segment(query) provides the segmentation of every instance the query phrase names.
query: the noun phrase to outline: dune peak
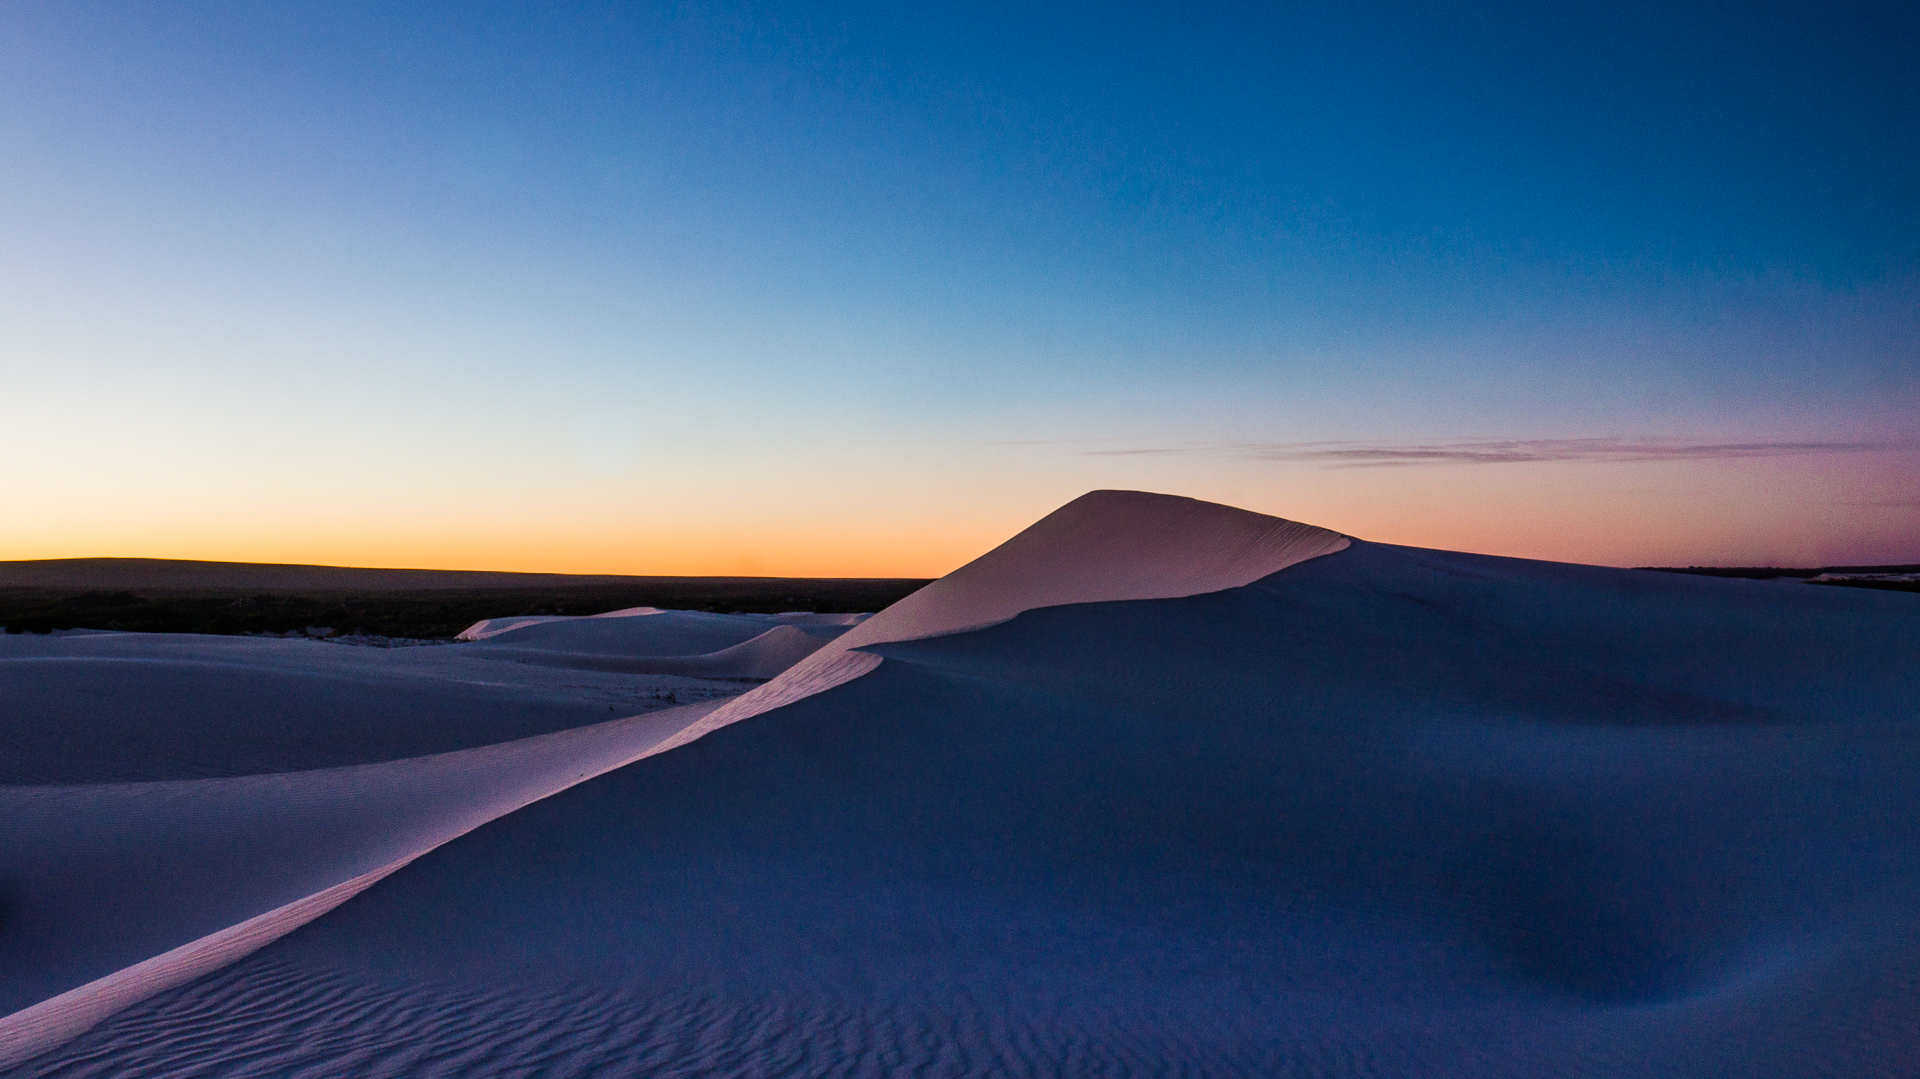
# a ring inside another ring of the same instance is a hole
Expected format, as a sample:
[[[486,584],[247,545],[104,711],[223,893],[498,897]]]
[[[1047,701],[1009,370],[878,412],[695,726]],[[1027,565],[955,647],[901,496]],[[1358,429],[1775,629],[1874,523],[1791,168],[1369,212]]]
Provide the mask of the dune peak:
[[[1331,530],[1193,498],[1128,490],[1096,490],[1074,499],[995,548],[887,608],[759,688],[733,700],[681,734],[674,744],[684,744],[723,726],[769,711],[863,676],[879,666],[881,659],[861,647],[985,629],[1031,610],[1082,603],[1179,598],[1243,586],[1304,561],[1349,547],[1350,538]]]

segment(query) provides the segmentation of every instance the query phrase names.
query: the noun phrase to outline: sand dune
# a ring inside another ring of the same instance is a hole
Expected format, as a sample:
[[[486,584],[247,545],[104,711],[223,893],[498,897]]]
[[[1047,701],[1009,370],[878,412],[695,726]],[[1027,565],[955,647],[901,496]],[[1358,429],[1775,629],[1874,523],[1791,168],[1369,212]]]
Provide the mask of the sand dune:
[[[723,702],[438,754],[279,776],[8,789],[6,965],[4,1040],[23,1075],[698,1075],[1897,1076],[1919,1071],[1920,646],[1911,596],[1570,566],[1390,547],[1188,500],[1103,492],[1076,502],[984,558],[825,644],[762,688]],[[547,622],[435,652],[507,650],[517,633],[586,633]],[[137,965],[206,941],[183,965],[157,973]],[[501,661],[548,678],[563,668]]]
[[[903,599],[835,640],[769,683],[718,710],[679,736],[677,742],[691,741],[721,727],[794,702],[871,672],[880,662],[865,646],[985,628],[1039,607],[1191,595],[1244,585],[1302,561],[1345,548],[1348,538],[1328,530],[1196,500],[1140,492],[1096,491],[1073,501],[986,554]]]

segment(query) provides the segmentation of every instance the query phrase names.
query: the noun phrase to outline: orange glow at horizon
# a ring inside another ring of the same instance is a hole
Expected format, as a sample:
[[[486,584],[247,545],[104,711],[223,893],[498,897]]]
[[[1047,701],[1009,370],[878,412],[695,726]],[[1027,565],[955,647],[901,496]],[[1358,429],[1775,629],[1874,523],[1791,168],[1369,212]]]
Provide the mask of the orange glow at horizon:
[[[1901,482],[1904,457],[1834,465],[1814,459],[1704,462],[1675,465],[1563,464],[1430,468],[1297,470],[1281,473],[1242,461],[1195,469],[1196,462],[1145,458],[1116,469],[1111,461],[1069,457],[1054,474],[1012,484],[955,476],[949,488],[901,486],[877,494],[843,487],[811,494],[791,490],[742,491],[737,496],[621,497],[622,492],[576,491],[525,497],[511,513],[482,498],[327,500],[263,499],[244,505],[218,498],[68,506],[15,521],[0,538],[2,560],[106,556],[390,567],[673,576],[938,577],[992,548],[1073,497],[1097,487],[1126,487],[1187,495],[1315,524],[1376,542],[1605,565],[1818,565],[1920,561],[1920,508],[1883,494]]]

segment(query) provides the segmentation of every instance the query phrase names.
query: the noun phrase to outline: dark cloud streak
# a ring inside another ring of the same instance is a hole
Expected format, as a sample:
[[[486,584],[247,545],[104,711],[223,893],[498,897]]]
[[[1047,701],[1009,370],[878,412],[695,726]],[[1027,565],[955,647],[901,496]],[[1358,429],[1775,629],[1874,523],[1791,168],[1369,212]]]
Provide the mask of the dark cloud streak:
[[[1915,449],[1914,443],[1875,441],[1794,441],[1696,442],[1677,439],[1589,438],[1489,440],[1418,444],[1341,442],[1259,443],[1199,443],[1168,446],[1085,450],[1084,454],[1098,456],[1212,456],[1259,460],[1308,462],[1334,468],[1369,468],[1453,464],[1496,464],[1554,462],[1632,462],[1729,459],[1851,453]]]

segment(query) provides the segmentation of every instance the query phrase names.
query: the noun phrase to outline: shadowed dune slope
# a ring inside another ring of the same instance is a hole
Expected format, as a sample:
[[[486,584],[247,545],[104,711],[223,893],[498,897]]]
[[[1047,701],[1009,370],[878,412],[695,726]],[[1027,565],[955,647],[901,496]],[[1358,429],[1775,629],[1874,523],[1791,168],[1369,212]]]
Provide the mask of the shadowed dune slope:
[[[1206,594],[961,613],[957,633],[904,640],[857,642],[878,668],[537,802],[430,852],[327,915],[218,973],[129,1009],[14,1073],[22,1076],[315,1074],[506,1075],[1905,1076],[1920,1070],[1920,641],[1909,596],[1767,585],[1343,543],[1342,549]]]

